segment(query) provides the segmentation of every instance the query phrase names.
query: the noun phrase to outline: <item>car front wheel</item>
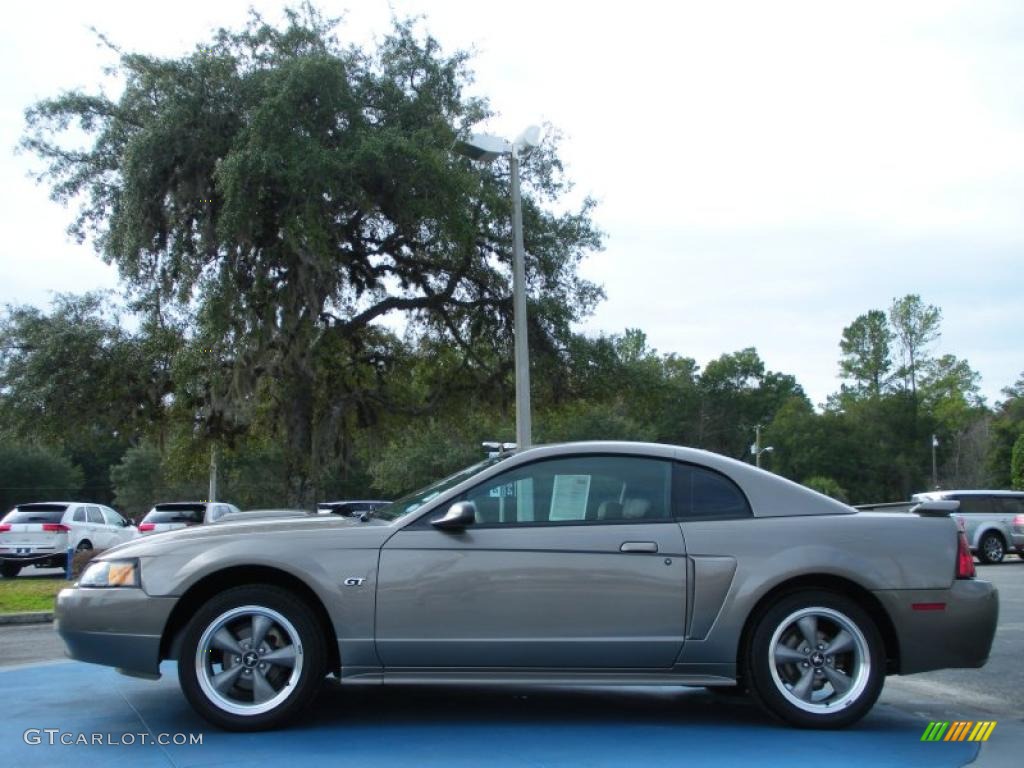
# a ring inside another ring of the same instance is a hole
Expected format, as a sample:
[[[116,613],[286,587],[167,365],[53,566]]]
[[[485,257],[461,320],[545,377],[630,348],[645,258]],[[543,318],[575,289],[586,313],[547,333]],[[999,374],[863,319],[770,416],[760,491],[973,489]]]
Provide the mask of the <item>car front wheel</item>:
[[[312,701],[325,675],[326,651],[324,635],[312,610],[293,593],[273,585],[253,585],[231,589],[212,599],[200,608],[185,630],[178,665],[179,680],[185,696],[198,712],[213,723],[229,730],[249,731],[273,728],[286,722]]]
[[[883,685],[885,660],[883,642],[873,620],[856,602],[840,594],[823,591],[803,591],[786,596],[764,611],[755,625],[748,648],[746,663],[751,690],[756,700],[771,714],[795,726],[810,728],[835,728],[848,726],[862,718],[875,703]]]
[[[1004,558],[1006,550],[1004,541],[1000,535],[993,532],[985,534],[979,543],[978,551],[979,559],[986,564],[999,564]]]

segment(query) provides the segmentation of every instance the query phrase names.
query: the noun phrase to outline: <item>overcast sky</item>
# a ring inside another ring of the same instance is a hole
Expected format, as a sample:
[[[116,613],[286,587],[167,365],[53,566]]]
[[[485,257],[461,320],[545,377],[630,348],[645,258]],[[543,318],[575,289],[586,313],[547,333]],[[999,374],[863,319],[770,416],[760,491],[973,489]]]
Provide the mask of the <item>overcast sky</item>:
[[[604,6],[594,2],[407,0],[349,0],[319,3],[328,16],[349,12],[339,35],[362,43],[388,31],[390,15],[426,14],[425,26],[447,49],[474,48],[475,94],[487,96],[500,116],[482,128],[511,136],[528,124],[548,120],[564,132],[563,156],[578,193],[597,197],[596,223],[607,233],[607,249],[584,262],[583,275],[604,285],[609,296],[583,328],[589,332],[642,328],[658,351],[689,355],[702,364],[724,352],[755,345],[770,368],[795,374],[816,404],[837,388],[838,343],[842,329],[859,314],[913,291],[944,310],[943,337],[936,350],[964,357],[981,373],[989,403],[1024,370],[1024,5],[1019,2],[891,2],[627,2]],[[0,276],[0,303],[47,304],[51,293],[116,286],[116,275],[89,249],[64,235],[72,213],[49,200],[47,190],[25,177],[34,159],[14,154],[27,104],[71,87],[95,88],[111,58],[88,29],[93,25],[124,48],[166,55],[182,55],[218,26],[240,26],[250,5],[277,21],[282,3],[193,0],[159,3],[90,1],[9,4],[0,34]]]

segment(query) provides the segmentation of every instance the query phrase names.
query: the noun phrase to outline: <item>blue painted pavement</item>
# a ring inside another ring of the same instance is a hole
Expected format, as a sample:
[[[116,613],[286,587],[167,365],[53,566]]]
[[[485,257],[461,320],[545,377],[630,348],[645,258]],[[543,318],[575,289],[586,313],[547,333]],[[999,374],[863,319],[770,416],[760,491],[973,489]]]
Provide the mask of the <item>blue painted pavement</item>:
[[[624,689],[530,691],[399,688],[346,688],[330,683],[298,724],[282,731],[252,734],[227,733],[211,727],[191,710],[178,688],[175,665],[164,663],[160,682],[128,679],[107,668],[75,662],[55,663],[0,670],[0,767],[9,768],[92,766],[103,768],[278,766],[301,768],[305,766],[424,766],[507,768],[551,768],[573,766],[784,766],[825,763],[831,768],[878,766],[962,766],[976,757],[979,746],[969,743],[921,743],[920,738],[928,722],[887,706],[877,706],[861,724],[843,731],[804,732],[776,724],[745,700],[715,696],[699,689],[642,690]],[[140,734],[153,738],[160,734],[203,734],[202,745],[142,744]],[[135,744],[60,744],[96,733],[117,743],[134,739]],[[39,744],[25,743],[27,729],[59,729],[51,746],[48,734],[39,732]]]

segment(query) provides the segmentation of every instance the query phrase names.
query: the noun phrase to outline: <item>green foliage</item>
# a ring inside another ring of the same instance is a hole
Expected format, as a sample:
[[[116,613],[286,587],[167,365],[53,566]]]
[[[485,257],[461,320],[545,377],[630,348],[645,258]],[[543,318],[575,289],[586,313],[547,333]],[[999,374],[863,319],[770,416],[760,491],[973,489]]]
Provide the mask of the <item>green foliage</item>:
[[[166,363],[174,342],[144,328],[135,334],[125,331],[112,297],[104,293],[91,293],[80,296],[58,294],[48,315],[30,306],[8,307],[0,319],[0,389],[6,394],[0,401],[0,417],[9,428],[38,439],[74,446],[77,437],[87,441],[135,438],[161,421],[164,397],[169,391]]]
[[[0,515],[4,514],[15,505],[28,502],[52,500],[71,500],[77,498],[83,484],[83,475],[81,469],[75,466],[61,452],[41,447],[17,443],[9,439],[0,440]]]
[[[1014,385],[1004,388],[1002,392],[1006,399],[997,404],[991,422],[991,435],[987,461],[987,465],[993,487],[1002,488],[1010,487],[1013,481],[1011,476],[1012,454],[1014,446],[1024,432],[1024,374],[1023,372]]]
[[[793,398],[807,400],[803,391],[792,375],[767,371],[755,349],[748,348],[735,353],[723,355],[709,363],[699,378],[698,386],[700,397],[695,436],[696,445],[737,458],[747,457],[756,425],[769,423],[779,409]]]
[[[858,317],[851,325],[843,329],[840,345],[842,356],[840,363],[841,375],[845,378],[852,379],[858,389],[872,396],[879,396],[887,384],[892,365],[890,354],[890,345],[894,335],[888,325],[886,315],[878,310],[872,310]]]
[[[186,479],[168,470],[164,457],[155,446],[143,445],[128,450],[118,464],[111,467],[110,474],[115,493],[115,503],[127,515],[138,520],[156,503],[168,501],[188,501],[204,499],[209,489],[204,486],[202,476],[193,475]]]
[[[903,378],[908,389],[916,396],[918,377],[918,369],[930,344],[940,336],[941,310],[935,306],[924,304],[919,295],[911,294],[894,300],[889,312],[889,318],[900,354],[901,364],[897,374]]]
[[[552,443],[589,440],[610,440],[657,441],[657,427],[653,424],[632,419],[625,413],[619,403],[592,403],[580,400],[544,412],[539,419],[536,438],[539,443]]]
[[[187,400],[204,435],[230,441],[247,431],[258,407],[284,446],[291,501],[309,500],[323,466],[336,458],[317,437],[324,421],[346,434],[337,448],[343,455],[357,423],[376,417],[363,411],[337,418],[330,413],[340,398],[353,409],[381,406],[374,376],[362,366],[374,363],[375,321],[394,311],[406,313],[415,331],[464,351],[491,350],[476,359],[505,359],[511,325],[509,291],[511,255],[509,179],[505,162],[484,169],[451,153],[453,142],[490,114],[485,102],[462,95],[471,77],[466,53],[446,54],[411,22],[396,22],[390,34],[369,50],[343,44],[334,35],[335,24],[306,4],[278,29],[254,14],[242,31],[222,30],[194,53],[175,60],[117,51],[125,89],[117,101],[79,91],[42,101],[29,109],[23,146],[40,157],[55,199],[82,203],[73,230],[80,237],[93,236],[104,258],[116,264],[139,307],[196,311],[192,335],[198,348],[218,347],[217,360],[187,369]],[[523,204],[534,344],[551,349],[601,296],[600,289],[576,276],[576,264],[602,241],[589,218],[594,203],[587,199],[577,210],[554,214],[544,208],[568,189],[557,154],[557,131],[523,163]],[[83,151],[69,152],[61,136],[75,122],[94,142]],[[337,366],[333,351],[341,349],[357,365]],[[333,402],[323,402],[323,380],[330,380]]]
[[[805,479],[802,484],[811,489],[828,496],[848,504],[849,499],[845,490],[833,478],[817,475]]]
[[[342,28],[306,4],[277,28],[253,13],[243,29],[223,30],[182,58],[167,59],[111,48],[126,87],[117,98],[76,90],[30,107],[22,146],[37,156],[54,198],[78,207],[72,233],[91,240],[122,275],[132,323],[124,323],[109,295],[58,296],[51,311],[9,307],[0,322],[0,429],[18,441],[40,443],[73,477],[60,478],[41,462],[23,482],[79,485],[84,495],[109,494],[108,469],[120,504],[138,515],[156,501],[205,497],[211,450],[219,454],[220,497],[245,507],[305,505],[328,497],[396,495],[482,458],[482,440],[512,440],[514,409],[512,363],[510,180],[506,160],[482,167],[452,153],[452,145],[491,115],[487,102],[464,94],[471,76],[466,52],[446,53],[413,22],[396,21],[388,36],[365,48],[345,42]],[[525,159],[522,179],[535,433],[537,441],[620,438],[692,445],[746,460],[757,425],[774,449],[768,468],[858,502],[899,501],[928,486],[934,433],[943,483],[1009,486],[1014,447],[1024,430],[1024,375],[992,411],[979,395],[978,375],[963,358],[928,354],[940,331],[941,311],[913,294],[894,300],[887,313],[871,309],[842,330],[839,367],[845,383],[816,411],[793,376],[769,370],[753,347],[721,355],[701,369],[694,359],[653,350],[640,328],[589,338],[571,331],[604,294],[577,274],[579,261],[602,244],[590,199],[567,211],[562,200],[569,187],[558,154],[559,133],[551,128],[544,144]],[[396,312],[406,323],[401,337],[383,326]]]
[[[1019,490],[1024,490],[1024,433],[1022,433],[1015,442],[1012,449],[1010,475],[1011,477],[1011,488]]]
[[[484,420],[475,424],[443,422],[431,419],[417,422],[414,429],[406,429],[387,442],[369,463],[369,471],[374,480],[374,485],[385,497],[395,498],[407,492],[426,485],[463,467],[476,463],[486,457],[480,444],[485,440],[507,441],[508,435],[485,431]]]

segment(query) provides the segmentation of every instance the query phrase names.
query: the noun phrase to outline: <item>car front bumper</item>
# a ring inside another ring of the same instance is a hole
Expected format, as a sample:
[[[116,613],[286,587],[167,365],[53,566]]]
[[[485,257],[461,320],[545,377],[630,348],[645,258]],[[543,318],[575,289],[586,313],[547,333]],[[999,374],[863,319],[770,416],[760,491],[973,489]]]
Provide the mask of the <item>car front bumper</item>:
[[[874,592],[892,620],[899,645],[899,674],[909,674],[945,668],[978,668],[987,663],[998,621],[998,591],[989,581],[971,580],[955,580],[950,589],[934,590],[883,590]]]
[[[115,667],[130,673],[149,675],[159,675],[161,637],[177,598],[149,596],[140,588],[74,588],[63,589],[57,596],[55,607],[55,628],[65,643],[68,657],[78,660]]]

